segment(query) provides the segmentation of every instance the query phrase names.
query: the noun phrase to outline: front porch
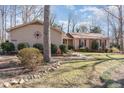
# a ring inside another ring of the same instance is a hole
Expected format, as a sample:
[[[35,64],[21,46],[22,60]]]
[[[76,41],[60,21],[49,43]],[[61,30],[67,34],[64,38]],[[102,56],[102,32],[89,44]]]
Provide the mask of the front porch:
[[[109,47],[109,43],[107,39],[86,39],[88,38],[74,39],[75,38],[72,39],[68,38],[70,39],[65,39],[63,40],[63,44],[64,44],[68,46],[73,46],[74,48],[74,49],[78,50],[76,49],[84,48],[85,49],[86,48],[90,50],[94,50],[103,49],[103,50]]]

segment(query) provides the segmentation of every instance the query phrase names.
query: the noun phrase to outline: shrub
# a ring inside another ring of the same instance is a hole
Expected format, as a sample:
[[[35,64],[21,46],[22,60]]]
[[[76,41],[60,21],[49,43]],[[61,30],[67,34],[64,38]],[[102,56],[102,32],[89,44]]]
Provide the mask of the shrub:
[[[20,50],[24,48],[29,48],[29,44],[26,42],[22,43],[19,43],[18,46],[18,50]]]
[[[55,44],[51,44],[51,52],[52,54],[56,54],[57,50],[57,46]]]
[[[110,49],[106,48],[104,50],[105,53],[109,53],[110,51]]]
[[[75,49],[74,48],[72,45],[68,45],[68,49],[71,50]]]
[[[21,65],[28,69],[35,70],[35,68],[39,65],[40,65],[43,60],[43,57],[39,50],[35,48],[24,48],[20,50],[17,56],[18,56],[19,60],[21,61]]]
[[[7,42],[1,43],[1,48],[3,52],[8,52],[6,53],[10,52],[15,51],[15,47],[13,43],[11,42],[5,41]]]
[[[115,47],[119,49],[120,49],[120,45],[119,45],[116,43],[111,43],[110,46],[110,48]]]
[[[114,47],[113,46],[110,50],[110,52],[120,52],[120,50],[118,48]]]
[[[41,51],[43,51],[43,45],[39,43],[37,43],[33,45],[33,47],[39,49]]]
[[[67,46],[63,44],[59,46],[60,49],[62,54],[65,53],[67,53]]]

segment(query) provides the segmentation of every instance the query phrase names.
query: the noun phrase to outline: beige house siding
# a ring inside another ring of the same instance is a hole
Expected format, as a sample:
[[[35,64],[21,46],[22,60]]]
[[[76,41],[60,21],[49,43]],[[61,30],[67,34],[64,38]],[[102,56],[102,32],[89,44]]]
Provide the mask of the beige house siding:
[[[16,47],[17,45],[18,44],[22,42],[27,42],[31,45],[29,46],[33,46],[33,44],[38,43],[42,43],[43,45],[43,25],[37,24],[30,24],[32,25],[27,25],[13,30],[11,31],[10,32],[10,39],[14,44],[15,42]],[[58,47],[61,43],[62,45],[63,40],[62,37],[62,33],[53,29],[51,29],[51,43],[56,44]],[[35,34],[36,30],[37,31],[41,32],[41,37],[38,39],[36,38],[34,34]]]
[[[79,49],[79,39],[74,39],[73,41],[73,45],[75,49]]]

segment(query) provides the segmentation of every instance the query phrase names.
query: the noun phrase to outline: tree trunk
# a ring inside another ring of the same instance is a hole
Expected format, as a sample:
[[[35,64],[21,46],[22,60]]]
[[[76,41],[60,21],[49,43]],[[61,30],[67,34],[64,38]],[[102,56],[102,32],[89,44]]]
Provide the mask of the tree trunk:
[[[43,50],[44,53],[44,61],[46,62],[50,62],[51,60],[51,46],[50,33],[50,6],[49,5],[45,5],[44,8],[44,33],[43,37],[44,35],[43,39],[44,43],[43,41],[44,51]]]
[[[120,37],[120,48],[123,52],[123,23],[122,19],[123,21],[122,16],[122,6],[120,6],[119,9],[119,25]]]

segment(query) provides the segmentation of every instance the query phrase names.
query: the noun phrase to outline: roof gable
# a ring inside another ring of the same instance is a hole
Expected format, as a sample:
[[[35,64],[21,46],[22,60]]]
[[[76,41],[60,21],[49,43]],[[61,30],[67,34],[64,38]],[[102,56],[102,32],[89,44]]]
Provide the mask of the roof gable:
[[[39,21],[40,20],[36,20],[31,22],[18,25],[7,30],[7,32],[10,32],[15,30],[16,29],[20,29],[18,28],[25,27],[26,26],[35,24],[36,25],[43,25],[43,22]],[[56,27],[51,27],[51,29],[59,32],[62,33],[62,31],[60,31],[60,29]]]
[[[73,38],[81,38],[94,39],[105,39],[109,38],[104,35],[99,33],[67,33],[67,35],[69,38],[68,34],[69,35]]]

